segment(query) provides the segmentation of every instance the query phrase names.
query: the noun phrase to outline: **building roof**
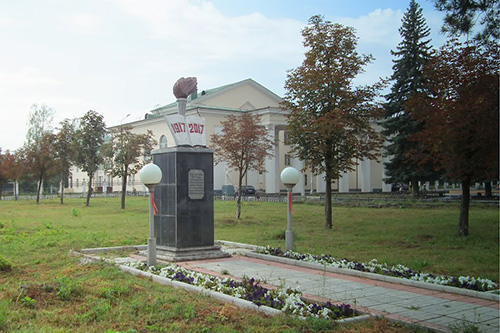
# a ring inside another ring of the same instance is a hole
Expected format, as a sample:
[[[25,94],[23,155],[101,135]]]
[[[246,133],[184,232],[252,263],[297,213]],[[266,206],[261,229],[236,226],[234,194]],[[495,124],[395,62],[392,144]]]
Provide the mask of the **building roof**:
[[[229,92],[234,89],[247,85],[257,90],[271,100],[277,105],[281,102],[281,97],[280,97],[255,81],[249,78],[241,81],[206,90],[202,90],[201,92],[196,91],[189,96],[188,97],[186,106],[186,110],[201,108],[214,108],[245,112],[256,108],[248,101],[244,102],[240,108],[229,107],[226,105],[215,105],[207,104],[208,100],[212,98]],[[177,113],[177,101],[171,103],[154,109],[147,113],[145,118],[154,118],[169,114]]]

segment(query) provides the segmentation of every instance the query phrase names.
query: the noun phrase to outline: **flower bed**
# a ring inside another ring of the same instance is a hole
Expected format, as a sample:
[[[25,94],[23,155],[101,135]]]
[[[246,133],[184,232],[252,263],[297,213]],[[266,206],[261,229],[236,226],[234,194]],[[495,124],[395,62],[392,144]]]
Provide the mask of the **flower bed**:
[[[305,317],[312,317],[335,320],[343,318],[354,317],[357,313],[347,304],[332,304],[328,301],[326,304],[306,303],[301,299],[301,292],[291,288],[282,287],[277,289],[269,289],[260,285],[258,280],[251,278],[244,278],[243,281],[238,281],[228,278],[221,279],[221,278],[189,270],[174,264],[169,264],[159,267],[152,266],[148,267],[146,263],[138,262],[127,263],[128,266],[176,281],[182,282],[250,301],[259,306],[263,305],[278,309],[285,313]]]
[[[498,285],[492,281],[487,279],[464,276],[456,277],[426,273],[418,271],[414,271],[407,267],[400,265],[390,266],[384,263],[379,263],[375,258],[368,263],[362,263],[345,259],[337,259],[329,255],[316,255],[306,254],[290,251],[283,252],[280,247],[276,248],[268,246],[264,247],[259,247],[256,252],[265,254],[324,265],[340,268],[345,268],[360,271],[386,275],[401,278],[429,283],[451,286],[479,291],[486,291],[498,289]]]

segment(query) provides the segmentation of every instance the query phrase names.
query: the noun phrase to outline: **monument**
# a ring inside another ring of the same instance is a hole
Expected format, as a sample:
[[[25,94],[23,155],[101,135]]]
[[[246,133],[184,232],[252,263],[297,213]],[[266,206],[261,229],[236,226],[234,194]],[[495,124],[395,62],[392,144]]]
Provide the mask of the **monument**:
[[[154,233],[156,238],[158,258],[173,261],[193,260],[225,257],[230,255],[221,251],[219,247],[214,245],[213,171],[213,150],[206,148],[205,125],[204,118],[197,116],[185,116],[187,96],[196,90],[197,82],[196,78],[181,78],[174,85],[173,92],[177,99],[178,109],[178,114],[168,115],[165,118],[176,143],[175,147],[160,149],[152,152],[153,162],[160,167],[163,175],[161,182],[156,187],[154,197],[158,212],[154,217]]]

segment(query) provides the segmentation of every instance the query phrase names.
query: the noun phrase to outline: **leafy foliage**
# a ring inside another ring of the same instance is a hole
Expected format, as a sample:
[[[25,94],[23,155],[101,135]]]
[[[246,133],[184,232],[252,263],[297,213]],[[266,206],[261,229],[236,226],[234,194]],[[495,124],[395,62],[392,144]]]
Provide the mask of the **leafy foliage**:
[[[89,206],[93,177],[95,173],[104,160],[100,150],[105,138],[106,128],[102,115],[101,115],[95,111],[89,110],[80,120],[80,122],[75,134],[76,164],[82,171],[86,172],[89,178],[88,181],[88,187],[86,205]]]
[[[75,153],[73,140],[75,135],[76,127],[75,120],[66,119],[61,122],[59,130],[54,139],[55,167],[60,176],[61,191],[60,198],[60,203],[63,204],[65,183],[70,173],[70,169],[73,165],[76,153]]]
[[[245,113],[239,116],[231,115],[227,116],[225,121],[221,121],[222,129],[222,134],[215,134],[211,136],[211,141],[214,148],[216,157],[227,162],[230,167],[238,170],[238,188],[237,211],[236,218],[239,218],[241,213],[241,194],[242,182],[249,169],[253,170],[265,172],[264,163],[266,157],[270,155],[268,151],[272,148],[272,144],[267,135],[267,130],[260,125],[260,116]]]
[[[113,177],[122,177],[122,183],[121,209],[125,209],[126,184],[129,176],[137,173],[145,163],[146,158],[141,160],[141,157],[148,157],[154,145],[153,134],[149,129],[146,134],[137,134],[131,132],[132,126],[120,126],[119,128],[115,128],[110,131],[111,136],[110,140],[103,145],[102,152],[105,159],[105,167],[108,173]]]
[[[331,182],[339,178],[341,173],[354,169],[357,159],[373,159],[377,157],[383,138],[372,126],[372,120],[379,118],[381,109],[374,101],[382,85],[353,87],[353,79],[363,71],[363,67],[373,59],[371,55],[359,55],[356,51],[357,39],[353,28],[331,23],[320,16],[314,16],[309,19],[309,25],[302,30],[303,43],[307,50],[302,65],[289,72],[285,85],[286,93],[283,103],[284,108],[290,110],[288,118],[288,138],[294,153],[310,167],[317,174],[324,172],[326,181],[325,224],[327,228],[331,228]]]
[[[0,183],[10,180],[17,184],[24,175],[26,171],[26,163],[25,158],[24,151],[22,148],[14,152],[11,152],[7,150],[3,155],[0,149]],[[19,195],[17,191],[17,186],[14,186],[14,194],[16,201]]]
[[[38,183],[37,197],[36,202],[39,203],[43,182],[54,170],[54,163],[53,158],[54,150],[52,144],[54,137],[52,133],[52,122],[55,111],[44,104],[41,105],[33,104],[30,112],[28,124],[29,126],[24,147],[24,151],[26,160],[26,167],[27,171]]]
[[[24,147],[25,159],[25,164],[27,172],[38,182],[37,196],[36,203],[39,204],[43,181],[54,175],[55,169],[55,163],[54,158],[55,152],[53,143],[55,139],[55,135],[50,133],[45,133],[36,144],[27,145]]]
[[[450,41],[436,53],[426,67],[425,73],[428,78],[431,95],[420,93],[413,96],[408,103],[414,118],[422,127],[422,131],[413,135],[413,139],[425,146],[429,154],[423,159],[413,161],[417,163],[425,163],[429,161],[445,172],[449,179],[461,182],[463,191],[459,222],[459,234],[468,235],[468,212],[471,182],[476,181],[498,179],[499,137],[499,76],[500,62],[498,45],[492,44],[482,45],[460,44],[456,41]],[[407,158],[413,158],[413,154],[409,151]]]

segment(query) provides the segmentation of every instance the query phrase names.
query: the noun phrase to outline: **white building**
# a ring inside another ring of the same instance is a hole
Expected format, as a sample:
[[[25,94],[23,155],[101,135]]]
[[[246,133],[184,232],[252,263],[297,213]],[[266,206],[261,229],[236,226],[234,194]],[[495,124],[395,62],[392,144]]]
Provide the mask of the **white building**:
[[[286,145],[287,111],[280,109],[281,98],[266,88],[251,79],[247,79],[242,81],[213,89],[198,91],[190,95],[187,102],[186,115],[198,115],[205,118],[207,147],[210,148],[210,138],[212,134],[221,132],[222,128],[221,123],[227,115],[247,112],[260,115],[262,124],[268,129],[269,136],[275,143],[272,153],[272,157],[267,159],[265,164],[267,172],[260,174],[254,171],[249,171],[244,181],[244,185],[252,185],[259,191],[270,193],[276,193],[286,190],[279,178],[281,170],[287,166],[292,166],[300,170],[304,167],[303,162],[290,156],[290,146]],[[380,161],[366,160],[359,161],[355,171],[347,173],[333,184],[333,190],[344,192],[356,191],[365,192],[382,191],[386,192],[390,191],[390,186],[382,181],[384,177],[384,170]],[[152,131],[157,144],[155,149],[174,146],[174,140],[163,116],[177,113],[177,102],[169,104],[150,111],[143,120],[122,124],[132,126],[132,131],[136,133],[144,133],[148,130]],[[294,192],[325,192],[325,182],[323,176],[313,176],[310,171],[301,173],[301,179],[294,189]],[[222,186],[229,182],[233,185],[237,185],[237,172],[233,170],[228,170],[226,162],[221,162],[214,166],[214,190],[220,190]],[[107,191],[121,191],[121,179],[111,179],[101,167],[95,175],[93,187],[96,192]],[[80,193],[84,192],[88,179],[86,174],[75,168],[69,181],[67,192]],[[131,175],[128,183],[127,190],[132,192],[134,188],[138,191],[145,190],[137,175]]]

